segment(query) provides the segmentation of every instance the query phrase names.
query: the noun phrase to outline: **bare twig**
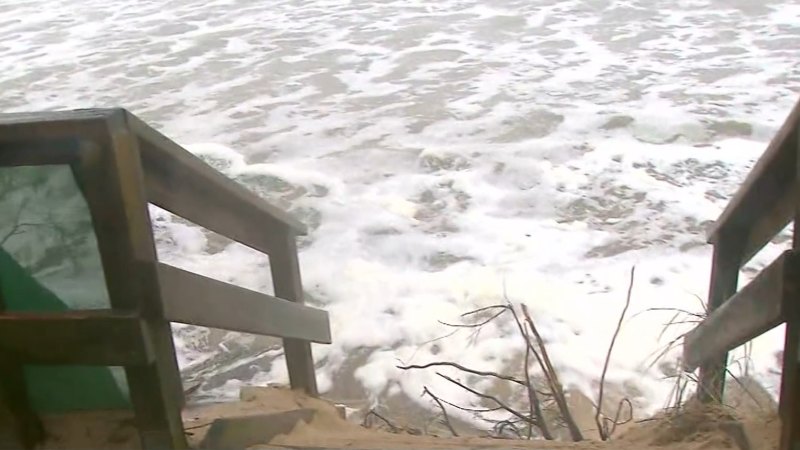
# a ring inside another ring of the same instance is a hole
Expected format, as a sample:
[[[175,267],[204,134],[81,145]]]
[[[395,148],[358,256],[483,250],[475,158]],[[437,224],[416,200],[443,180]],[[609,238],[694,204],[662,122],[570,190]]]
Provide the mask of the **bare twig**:
[[[504,310],[508,308],[507,305],[501,304],[495,304],[497,305],[492,305],[480,308],[470,311],[461,314],[461,317],[466,317],[472,315],[478,314],[482,312],[492,310],[499,309]]]
[[[526,332],[522,336],[526,343],[526,351],[524,363],[525,367],[526,386],[529,404],[530,416],[536,418],[538,423],[538,427],[541,432],[543,437],[547,440],[553,440],[553,437],[543,416],[540,403],[532,382],[530,375],[530,370],[529,366],[530,362],[531,349],[529,344],[530,340]],[[532,427],[528,426],[528,439],[532,439]]]
[[[658,354],[654,356],[651,363],[646,367],[649,369],[651,368],[659,361],[668,353],[673,349],[678,346],[679,342],[684,338],[687,333],[682,333],[682,334],[673,339],[663,347],[659,350],[657,350]],[[651,356],[655,354],[655,352],[650,354]]]
[[[481,327],[492,321],[501,315],[506,311],[507,307],[506,305],[493,305],[491,306],[482,308],[462,314],[461,317],[465,317],[489,310],[498,309],[502,309],[490,317],[489,318],[477,323],[463,324],[453,324],[442,321],[437,321],[442,324],[450,327],[463,328],[476,328]]]
[[[660,342],[664,335],[671,326],[673,326],[678,319],[681,313],[682,312],[675,312],[675,314],[674,314],[666,325],[662,327],[662,329],[658,336],[656,340],[658,342]]]
[[[551,386],[551,391],[558,406],[562,416],[566,423],[572,440],[576,442],[584,440],[582,434],[570,412],[564,393],[562,385],[547,353],[546,347],[543,340],[538,332],[525,304],[522,304],[522,310],[527,324],[534,337],[541,352],[541,360],[544,364],[545,372],[547,379]]]
[[[752,361],[753,341],[750,341],[745,344],[744,353],[745,362],[744,377],[749,377],[750,371],[750,366]]]
[[[680,376],[678,383],[678,391],[676,394],[676,408],[680,408],[683,403],[683,399],[685,394],[686,388],[688,387],[689,383],[688,379],[684,380],[685,376]]]
[[[702,383],[699,383],[699,380],[696,379],[694,380],[697,386],[698,391],[701,391],[703,394],[708,395],[711,400],[712,401],[719,404],[723,404],[722,399],[717,396],[714,392],[712,392],[705,387]]]
[[[709,312],[708,310],[708,306],[704,300],[699,295],[695,294],[690,294],[698,301],[703,311],[703,315],[707,316]]]
[[[396,426],[389,420],[375,411],[374,409],[371,409],[364,417],[362,424],[365,428],[369,428],[368,423],[368,419],[370,416],[374,416],[382,421],[390,428],[392,433],[400,433],[402,430],[402,428]]]
[[[510,301],[511,300],[506,299],[509,303],[508,307],[511,313],[520,332],[520,334],[525,340],[525,344],[528,349],[535,357],[539,365],[542,369],[546,376],[547,371],[539,353],[530,341],[528,333],[526,332],[521,320],[518,315],[516,311]]]
[[[453,403],[441,398],[439,398],[440,401],[452,407],[466,412],[479,413],[493,412],[503,409],[499,406],[492,408],[474,408],[464,407]]]
[[[437,372],[439,376],[482,398],[490,400],[497,404],[497,408],[485,408],[481,409],[463,407],[433,396],[427,388],[423,395],[431,395],[444,413],[444,404],[468,412],[479,413],[504,410],[516,417],[515,421],[528,423],[528,435],[531,439],[533,427],[539,428],[543,437],[547,439],[554,439],[543,417],[539,396],[546,398],[553,398],[554,394],[547,392],[540,392],[534,387],[530,374],[530,354],[533,353],[544,371],[545,364],[542,360],[539,353],[531,343],[521,320],[510,301],[506,298],[508,305],[493,305],[481,308],[462,314],[462,318],[472,316],[489,311],[499,310],[488,318],[475,323],[453,324],[439,321],[444,325],[453,327],[457,329],[470,328],[479,332],[483,326],[496,319],[507,311],[511,312],[523,339],[526,345],[525,372],[525,382],[515,377],[489,371],[482,371],[469,368],[454,362],[437,361],[426,364],[410,365],[397,365],[400,370],[424,369],[440,366],[452,367],[473,375],[492,377],[517,384],[526,388],[529,404],[529,416],[524,415],[493,396],[479,392],[449,377]],[[514,427],[514,431],[519,432],[518,428]],[[513,420],[508,422],[513,424]]]
[[[21,233],[22,228],[30,225],[28,224],[21,223],[22,213],[25,208],[30,200],[29,196],[23,199],[20,203],[14,216],[13,223],[11,229],[0,241],[0,246],[4,246],[10,238]]]
[[[539,365],[547,378],[547,372],[538,351],[531,344],[529,336],[524,327],[516,311],[505,293],[505,286],[504,288],[504,298],[508,303],[507,308],[511,313],[526,347],[525,365],[526,385],[528,395],[530,414],[537,422],[543,437],[548,440],[554,440],[552,435],[542,413],[538,393],[534,388],[530,378],[529,365],[530,353],[534,355]],[[529,440],[531,436],[530,433],[531,428],[529,426]],[[551,392],[551,395],[555,396],[555,394]]]
[[[603,400],[605,378],[610,360],[611,354],[616,340],[620,331],[625,316],[630,304],[635,275],[635,266],[632,266],[630,274],[630,281],[625,305],[620,315],[618,323],[610,343],[606,356],[605,361],[600,380],[599,390],[595,420],[602,440],[605,441],[609,439],[609,434],[603,425],[601,420]]]
[[[760,409],[763,411],[763,407],[759,401],[751,391],[744,384],[740,379],[736,376],[726,367],[726,372],[740,387],[747,395],[756,405]]]
[[[633,406],[631,402],[628,398],[624,398],[620,400],[617,409],[614,419],[612,420],[606,417],[603,418],[604,424],[603,422],[604,431],[609,438],[613,435],[616,430],[617,426],[621,425],[625,425],[633,420]],[[628,405],[629,411],[629,415],[627,419],[623,421],[620,421],[620,416],[622,411],[622,407],[627,404]],[[608,425],[609,421],[611,424],[610,430]]]
[[[444,335],[440,336],[437,337],[424,342],[420,343],[420,345],[424,345],[436,342],[437,341],[445,339],[452,336],[458,332],[460,330],[454,330]]]
[[[403,370],[420,369],[424,369],[437,366],[447,366],[454,367],[462,371],[481,376],[489,376],[508,381],[524,386],[526,385],[525,382],[513,377],[490,371],[481,371],[468,368],[457,363],[440,361],[439,361],[421,365],[415,365],[395,366],[399,369]]]
[[[446,326],[455,328],[456,330],[464,328],[469,328],[474,330],[469,338],[469,345],[474,345],[478,338],[483,326],[493,321],[505,312],[508,306],[504,305],[492,305],[490,306],[484,307],[461,314],[462,318],[483,312],[493,310],[499,309],[501,310],[488,318],[480,322],[474,323],[453,324],[439,320],[439,323]]]
[[[640,311],[631,317],[634,318],[639,316],[645,313],[652,312],[675,312],[679,314],[683,314],[697,318],[702,320],[705,316],[704,317],[704,313],[697,313],[686,310],[681,308],[669,307],[653,307]]]
[[[516,425],[516,422],[509,420],[504,420],[497,423],[493,428],[496,435],[501,436],[503,432],[507,429],[511,430],[517,437],[518,439],[522,439],[522,435],[519,429]]]
[[[0,241],[0,246],[4,246],[12,237],[23,233],[25,228],[28,227],[43,226],[47,224],[31,223],[16,223],[12,228]]]
[[[535,419],[526,416],[507,405],[496,397],[488,394],[483,393],[471,388],[456,380],[443,374],[436,372],[437,375],[467,391],[477,396],[494,402],[504,410],[524,421],[531,424],[538,426]]]
[[[427,387],[424,387],[423,395],[427,394],[429,396],[436,402],[442,412],[444,425],[447,427],[454,437],[458,437],[459,436],[453,427],[449,419],[449,417],[444,406],[440,400],[432,393],[430,391]]]

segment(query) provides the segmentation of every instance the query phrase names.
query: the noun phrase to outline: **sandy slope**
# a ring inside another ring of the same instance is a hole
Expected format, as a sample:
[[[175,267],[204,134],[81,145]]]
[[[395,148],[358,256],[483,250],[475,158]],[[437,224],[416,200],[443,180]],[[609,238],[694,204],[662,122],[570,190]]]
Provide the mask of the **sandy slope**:
[[[257,422],[257,426],[249,431],[228,433],[234,440],[249,439],[253,443],[242,448],[302,447],[351,448],[355,449],[458,448],[579,449],[616,449],[625,450],[643,449],[704,450],[748,448],[741,445],[743,433],[751,449],[767,449],[776,448],[779,424],[774,411],[742,405],[740,420],[735,419],[731,408],[707,408],[689,404],[681,414],[657,418],[633,425],[621,432],[611,442],[586,441],[581,443],[507,440],[473,437],[447,438],[396,433],[366,428],[344,419],[342,411],[331,403],[285,389],[273,388],[248,388],[242,391],[242,400],[238,402],[191,407],[184,412],[184,422],[190,444],[195,447],[201,446],[215,418],[253,416],[303,410],[309,414],[309,420],[281,424],[274,416]],[[137,438],[130,418],[117,414],[93,414],[79,416],[69,421],[50,419],[48,429],[54,436],[45,448],[137,448]],[[253,435],[264,436],[262,444],[252,441]]]
[[[370,430],[344,420],[336,407],[324,401],[309,398],[301,394],[281,389],[254,389],[243,392],[243,403],[209,406],[190,411],[187,423],[198,425],[208,422],[210,417],[222,415],[260,413],[305,408],[314,409],[314,418],[307,423],[301,421],[289,433],[278,435],[265,444],[277,446],[328,447],[375,449],[380,448],[467,448],[488,447],[547,449],[601,449],[610,448],[628,450],[648,448],[664,448],[677,450],[722,449],[739,448],[737,430],[743,430],[752,449],[766,449],[775,447],[779,424],[774,413],[743,404],[741,409],[743,414],[740,427],[729,409],[707,408],[689,405],[684,412],[676,416],[661,418],[637,424],[623,431],[614,441],[606,443],[591,441],[581,443],[503,440],[474,437],[442,438],[391,433],[379,430]],[[193,444],[202,440],[204,427],[200,427],[192,438]]]

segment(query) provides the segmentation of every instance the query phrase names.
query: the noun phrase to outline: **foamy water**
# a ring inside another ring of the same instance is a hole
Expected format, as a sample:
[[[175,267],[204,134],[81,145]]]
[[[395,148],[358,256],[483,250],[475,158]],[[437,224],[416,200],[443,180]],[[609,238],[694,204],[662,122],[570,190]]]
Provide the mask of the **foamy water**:
[[[447,359],[482,369],[500,369],[515,362],[523,348],[508,321],[485,327],[477,340],[465,332],[434,341],[451,330],[437,321],[455,321],[461,312],[509,300],[529,304],[565,384],[593,397],[608,343],[624,302],[631,265],[638,267],[632,305],[614,354],[608,379],[636,384],[641,414],[663,405],[675,380],[664,380],[665,365],[653,363],[653,353],[690,324],[661,331],[674,312],[643,312],[654,307],[699,311],[707,291],[710,257],[704,234],[782,122],[800,91],[800,7],[788,1],[754,2],[629,0],[625,1],[342,1],[20,2],[0,1],[0,106],[4,112],[123,105],[249,188],[295,212],[312,230],[302,241],[301,264],[310,302],[330,311],[335,344],[314,347],[321,389],[335,391],[336,378],[351,372],[372,402],[402,392],[416,399],[425,384],[454,403],[475,401],[429,372],[402,373],[395,364]],[[283,382],[287,379],[278,346],[234,333],[221,336],[194,327],[174,326],[187,382],[204,381],[196,399],[232,397],[240,384]],[[267,261],[245,247],[224,242],[159,210],[152,211],[163,261],[265,292],[271,292]],[[782,328],[755,340],[750,370],[775,393],[778,381],[775,353],[782,346]],[[786,244],[776,243],[757,256],[749,267],[759,268],[770,262]],[[677,348],[662,360],[673,365],[681,351]]]

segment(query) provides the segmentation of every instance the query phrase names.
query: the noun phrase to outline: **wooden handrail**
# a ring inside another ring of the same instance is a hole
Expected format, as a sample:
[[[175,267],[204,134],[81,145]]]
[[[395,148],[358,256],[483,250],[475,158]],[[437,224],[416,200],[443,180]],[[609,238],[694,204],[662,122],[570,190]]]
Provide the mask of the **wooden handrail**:
[[[112,311],[25,315],[0,314],[0,363],[8,363],[13,370],[22,371],[20,354],[27,362],[61,364],[102,364],[124,366],[144,448],[186,448],[180,413],[183,397],[169,321],[174,321],[229,330],[282,337],[291,386],[318,395],[310,342],[331,343],[331,331],[327,312],[305,306],[295,237],[306,233],[306,227],[294,217],[219,172],[124,109],[94,109],[88,110],[0,115],[0,166],[69,164],[90,209]],[[268,255],[276,296],[269,296],[158,263],[148,208],[150,202],[196,224]],[[21,376],[13,389],[24,391],[24,380]]]
[[[798,358],[800,350],[800,239],[800,107],[799,101],[709,233],[709,240],[714,247],[707,317],[684,338],[683,367],[688,372],[700,367],[697,395],[700,401],[723,401],[729,351],[759,336],[782,323],[786,324],[782,366],[780,400],[781,431],[780,448],[786,450],[798,448],[800,444],[800,374]],[[741,267],[763,248],[794,218],[792,251],[786,251],[743,288],[737,291],[737,280]]]
[[[709,243],[716,243],[721,235],[726,233],[745,234],[747,238],[740,264],[744,264],[791,221],[798,192],[797,167],[798,129],[800,125],[800,102],[798,102],[736,193],[710,230],[708,236]]]
[[[775,327],[785,320],[783,300],[785,295],[794,295],[794,285],[786,283],[787,278],[794,276],[792,271],[797,265],[798,255],[791,251],[787,251],[766,268],[752,281],[710,314],[704,321],[684,337],[684,371],[694,371],[698,366],[719,355],[727,352],[757,337]]]
[[[328,312],[250,290],[212,279],[165,264],[160,263],[158,267],[159,283],[164,304],[164,315],[169,321],[256,334],[299,339],[320,343],[330,343],[331,339]]]
[[[306,226],[295,218],[214,169],[136,117],[126,112],[126,119],[133,133],[137,136],[145,174],[149,200],[153,203],[199,225],[237,240],[244,244],[268,253],[263,243],[253,235],[243,233],[241,229],[250,230],[238,224],[256,223],[261,236],[285,230],[299,236],[307,232]],[[220,215],[227,220],[219,220]]]
[[[117,313],[107,310],[84,310],[53,313],[19,313],[6,312],[0,313],[0,349],[6,355],[13,355],[21,362],[31,364],[67,364],[112,366],[145,365],[153,361],[154,355],[145,323],[137,315]]]

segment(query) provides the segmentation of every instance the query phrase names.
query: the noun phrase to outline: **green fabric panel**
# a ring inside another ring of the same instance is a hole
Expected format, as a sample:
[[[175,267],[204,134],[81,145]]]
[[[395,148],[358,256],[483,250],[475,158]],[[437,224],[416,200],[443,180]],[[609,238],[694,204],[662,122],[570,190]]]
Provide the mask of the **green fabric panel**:
[[[126,408],[130,406],[129,400],[120,389],[108,368],[93,366],[25,366],[25,371],[30,401],[36,411],[50,413],[56,413],[76,410]],[[65,311],[69,309],[59,298],[35,280],[6,252],[0,247],[0,287],[6,310],[20,312],[46,311],[50,312]]]

